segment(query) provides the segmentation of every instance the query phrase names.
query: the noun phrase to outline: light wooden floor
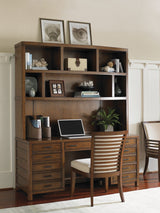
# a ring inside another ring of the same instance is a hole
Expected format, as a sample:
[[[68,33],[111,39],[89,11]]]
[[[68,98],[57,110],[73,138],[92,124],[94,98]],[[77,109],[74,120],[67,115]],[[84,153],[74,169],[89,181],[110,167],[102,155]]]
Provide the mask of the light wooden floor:
[[[0,209],[5,208],[21,206],[36,204],[40,204],[45,203],[58,201],[69,200],[71,199],[70,194],[70,186],[66,186],[66,190],[63,192],[43,194],[39,195],[35,195],[33,201],[27,201],[27,197],[25,193],[22,191],[16,191],[15,189],[5,190],[0,190]],[[160,187],[160,182],[158,182],[158,173],[148,173],[144,178],[143,175],[140,175],[140,182],[139,187],[132,186],[130,187],[124,187],[123,190],[124,192],[129,191],[143,189],[151,188],[156,187]],[[76,184],[76,189],[74,197],[75,199],[78,198],[88,197],[90,195],[89,192],[89,184],[80,183],[82,184]],[[104,190],[104,187],[98,183],[96,184],[95,185],[95,195],[97,196],[106,194]],[[107,194],[117,193],[118,191],[117,187],[115,186],[110,186]]]

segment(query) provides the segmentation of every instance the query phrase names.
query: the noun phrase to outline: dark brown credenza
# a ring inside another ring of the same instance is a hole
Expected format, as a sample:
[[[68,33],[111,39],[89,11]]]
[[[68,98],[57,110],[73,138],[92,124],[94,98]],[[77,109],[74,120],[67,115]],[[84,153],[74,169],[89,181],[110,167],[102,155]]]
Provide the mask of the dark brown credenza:
[[[17,138],[16,141],[16,150],[17,154],[16,161],[16,187],[21,189],[27,193],[28,200],[32,200],[34,194],[38,194],[59,191],[63,191],[65,188],[65,183],[70,177],[70,161],[75,158],[89,157],[90,153],[91,143],[91,139],[76,139],[72,140],[66,139],[60,139],[56,138],[51,140],[44,140],[46,139],[40,141],[36,140],[24,140]],[[138,137],[128,137],[127,140],[124,153],[123,176],[123,184],[131,184],[135,183],[137,186],[139,183],[139,161],[138,157],[139,153],[138,144]],[[112,178],[111,182],[112,184],[116,183],[116,179]]]

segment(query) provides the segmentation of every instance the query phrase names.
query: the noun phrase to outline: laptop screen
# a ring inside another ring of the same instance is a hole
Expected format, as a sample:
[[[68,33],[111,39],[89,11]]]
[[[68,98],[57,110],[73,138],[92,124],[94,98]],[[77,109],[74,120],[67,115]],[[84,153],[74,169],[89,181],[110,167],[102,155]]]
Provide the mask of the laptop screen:
[[[82,120],[80,119],[61,119],[63,120],[58,120],[58,124],[60,135],[61,136],[70,136],[83,135],[85,134]]]

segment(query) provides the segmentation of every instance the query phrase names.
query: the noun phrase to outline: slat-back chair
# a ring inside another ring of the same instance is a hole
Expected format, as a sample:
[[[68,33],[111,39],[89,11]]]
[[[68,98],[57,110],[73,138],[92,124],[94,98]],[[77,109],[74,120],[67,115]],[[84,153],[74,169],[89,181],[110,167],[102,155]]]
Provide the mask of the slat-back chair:
[[[79,159],[71,161],[71,195],[72,197],[75,189],[75,185],[76,173],[78,173],[86,177],[90,178],[90,184],[91,202],[91,206],[93,206],[93,202],[94,182],[94,178],[104,178],[105,180],[106,185],[105,189],[107,190],[108,180],[109,177],[116,176],[118,177],[118,184],[121,201],[124,202],[124,199],[122,185],[122,162],[124,147],[127,131],[116,131],[112,132],[94,132],[92,135],[91,154],[91,158],[81,159]]]
[[[149,159],[150,157],[158,159],[158,177],[160,182],[160,121],[144,121],[146,122],[142,122],[143,130],[144,130],[145,146],[146,157],[145,161],[145,165],[143,174],[145,175],[148,167]]]

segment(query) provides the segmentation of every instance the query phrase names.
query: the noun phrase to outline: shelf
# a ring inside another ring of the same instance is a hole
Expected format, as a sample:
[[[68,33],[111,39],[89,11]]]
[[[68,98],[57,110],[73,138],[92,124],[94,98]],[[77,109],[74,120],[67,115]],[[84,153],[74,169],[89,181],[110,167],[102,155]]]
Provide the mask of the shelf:
[[[33,101],[55,101],[53,100],[58,101],[96,101],[96,100],[98,101],[103,100],[101,101],[110,100],[126,100],[126,97],[95,97],[91,98],[77,97],[26,97],[26,100]]]
[[[91,71],[69,71],[65,70],[67,71],[63,70],[64,71],[58,70],[26,70],[26,73],[39,73],[54,74],[65,74],[67,75],[72,74],[79,75],[77,74],[90,75],[107,75],[122,76],[126,76],[126,73],[122,73],[110,72],[111,73],[107,72],[103,72]]]

